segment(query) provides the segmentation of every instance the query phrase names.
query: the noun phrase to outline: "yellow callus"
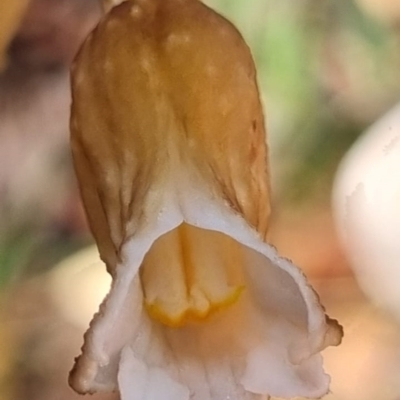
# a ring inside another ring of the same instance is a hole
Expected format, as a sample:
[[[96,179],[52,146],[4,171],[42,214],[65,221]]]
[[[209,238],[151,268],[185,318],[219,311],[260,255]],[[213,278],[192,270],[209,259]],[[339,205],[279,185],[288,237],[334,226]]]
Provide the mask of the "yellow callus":
[[[234,303],[238,300],[243,289],[240,266],[241,260],[240,245],[232,239],[218,232],[201,229],[186,224],[182,225],[160,237],[153,245],[145,257],[141,269],[141,280],[145,305],[150,316],[168,326],[177,327],[192,321],[201,321],[217,311]]]

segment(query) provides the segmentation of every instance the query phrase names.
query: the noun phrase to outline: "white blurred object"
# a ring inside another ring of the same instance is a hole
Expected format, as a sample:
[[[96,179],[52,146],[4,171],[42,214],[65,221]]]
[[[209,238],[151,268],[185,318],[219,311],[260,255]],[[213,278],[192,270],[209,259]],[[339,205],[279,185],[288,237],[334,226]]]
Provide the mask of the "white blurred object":
[[[374,303],[384,308],[400,318],[400,104],[371,127],[353,146],[344,158],[337,173],[333,191],[333,206],[340,235],[357,278],[362,288]]]
[[[66,320],[76,326],[85,329],[89,326],[89,323],[93,316],[98,310],[100,304],[108,292],[111,284],[111,276],[107,273],[104,263],[100,260],[98,250],[96,246],[92,246],[76,253],[63,261],[50,272],[48,288],[53,299],[55,305]]]

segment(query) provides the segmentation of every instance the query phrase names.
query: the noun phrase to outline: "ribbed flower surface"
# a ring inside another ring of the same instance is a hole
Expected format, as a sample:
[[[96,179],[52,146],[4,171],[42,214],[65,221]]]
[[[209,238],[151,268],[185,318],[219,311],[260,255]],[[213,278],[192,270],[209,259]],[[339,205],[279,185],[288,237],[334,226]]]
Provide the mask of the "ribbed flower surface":
[[[254,64],[248,48],[232,24],[196,0],[137,0],[125,2],[111,9],[82,47],[73,69],[73,98],[71,122],[71,140],[75,166],[86,211],[100,254],[113,278],[112,288],[85,336],[85,343],[70,378],[71,385],[80,393],[119,389],[123,400],[237,400],[258,398],[263,395],[320,397],[328,391],[329,378],[323,371],[320,351],[327,346],[339,344],[342,334],[339,325],[326,316],[317,296],[297,267],[279,255],[266,241],[270,209],[269,176],[264,121],[257,88]]]

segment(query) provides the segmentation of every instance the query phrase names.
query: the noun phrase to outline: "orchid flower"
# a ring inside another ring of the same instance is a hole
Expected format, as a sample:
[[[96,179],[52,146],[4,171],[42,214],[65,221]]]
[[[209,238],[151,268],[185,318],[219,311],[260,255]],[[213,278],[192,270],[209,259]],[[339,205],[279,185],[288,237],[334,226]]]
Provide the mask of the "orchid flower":
[[[326,316],[317,296],[300,270],[288,260],[281,257],[266,240],[270,207],[269,174],[263,117],[252,56],[241,36],[232,24],[197,0],[134,0],[124,2],[109,10],[80,50],[72,71],[72,92],[71,139],[74,163],[87,216],[102,259],[113,279],[111,290],[95,316],[85,337],[84,345],[70,377],[71,386],[80,393],[120,390],[122,400],[234,400],[257,399],[265,395],[284,397],[300,396],[320,397],[328,391],[330,377],[323,372],[321,352],[326,346],[339,344],[342,334],[340,326]]]

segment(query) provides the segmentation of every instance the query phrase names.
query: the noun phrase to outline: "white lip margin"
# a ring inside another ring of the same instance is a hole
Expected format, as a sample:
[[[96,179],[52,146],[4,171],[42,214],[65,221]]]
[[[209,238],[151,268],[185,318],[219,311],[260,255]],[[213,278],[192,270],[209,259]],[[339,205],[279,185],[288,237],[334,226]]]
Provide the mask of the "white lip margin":
[[[134,235],[122,246],[122,263],[117,266],[116,275],[109,294],[102,304],[100,311],[92,322],[86,338],[82,357],[85,361],[80,369],[78,360],[76,373],[78,380],[81,371],[83,375],[83,380],[88,391],[115,389],[115,377],[107,380],[111,382],[97,382],[96,378],[101,368],[118,361],[122,348],[127,344],[137,328],[134,316],[135,312],[130,313],[129,324],[124,324],[123,335],[114,336],[118,327],[127,311],[126,304],[134,304],[141,309],[135,311],[141,313],[142,299],[132,299],[131,286],[145,255],[156,239],[184,222],[199,228],[218,231],[231,237],[243,245],[265,256],[277,267],[285,271],[295,282],[304,300],[307,312],[308,333],[306,343],[302,342],[297,348],[288,348],[288,360],[296,366],[321,350],[327,329],[325,313],[316,294],[308,284],[302,272],[288,260],[280,257],[275,249],[261,240],[256,231],[249,227],[244,219],[235,213],[209,190],[198,190],[204,186],[195,185],[195,181],[185,181],[184,190],[165,190],[162,194],[164,207],[147,219],[145,226],[139,226]],[[328,389],[329,377],[318,393],[322,396]],[[94,368],[85,372],[85,365],[87,361]],[[154,191],[153,196],[160,196],[160,192]],[[159,200],[153,203],[150,200],[149,204],[160,204]],[[183,188],[184,181],[180,181]]]

